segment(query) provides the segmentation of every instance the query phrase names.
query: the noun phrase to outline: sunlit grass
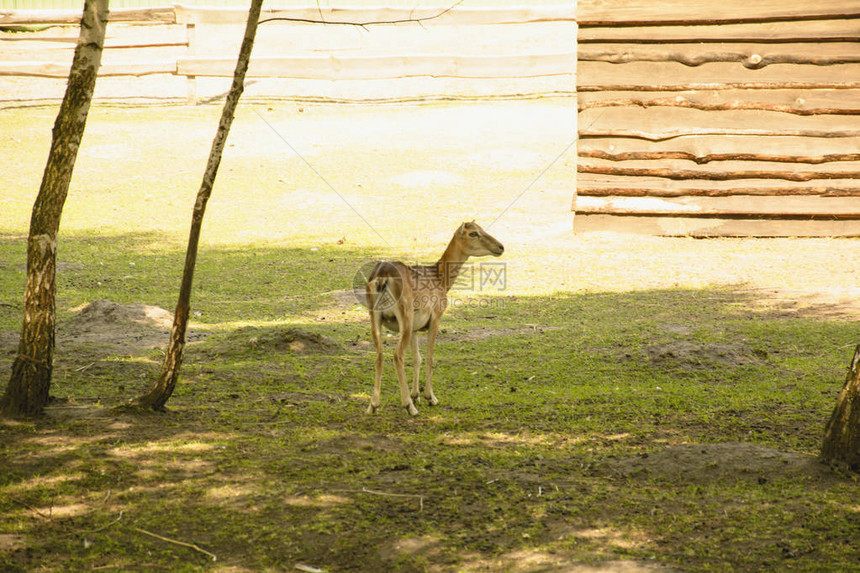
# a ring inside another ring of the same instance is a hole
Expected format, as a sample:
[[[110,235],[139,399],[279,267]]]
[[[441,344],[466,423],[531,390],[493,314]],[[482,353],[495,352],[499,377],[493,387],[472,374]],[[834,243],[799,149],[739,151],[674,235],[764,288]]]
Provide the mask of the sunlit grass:
[[[343,198],[292,155],[249,107],[240,112],[206,218],[192,301],[192,332],[170,413],[135,416],[110,410],[147,389],[159,368],[165,343],[139,349],[122,338],[102,344],[63,339],[84,306],[96,300],[174,308],[188,219],[219,108],[94,108],[59,235],[58,346],[49,417],[0,424],[0,567],[5,570],[288,571],[301,564],[329,571],[558,571],[575,564],[627,567],[653,563],[689,571],[761,570],[848,571],[857,567],[857,480],[780,475],[700,481],[680,477],[624,477],[606,469],[608,462],[638,459],[683,444],[749,442],[812,458],[856,340],[856,240],[698,240],[612,235],[575,236],[569,231],[573,163],[565,158],[525,193],[490,229],[506,246],[504,279],[453,293],[436,349],[436,393],[442,404],[410,419],[402,410],[390,358],[394,337],[387,337],[382,409],[366,416],[374,362],[364,310],[352,292],[354,275],[367,261],[382,258],[434,261],[462,219],[489,225],[571,140],[570,101],[516,103],[524,115],[506,123],[509,105],[466,106],[260,108]],[[18,157],[16,169],[6,171],[0,205],[0,374],[8,377],[21,320],[27,221],[43,164],[55,108],[0,111],[0,157]],[[279,338],[289,327],[329,337],[325,351],[295,352]],[[217,553],[217,562],[188,546],[157,540],[140,529]],[[366,127],[363,145],[351,145],[338,134]],[[445,120],[444,146],[433,136]]]

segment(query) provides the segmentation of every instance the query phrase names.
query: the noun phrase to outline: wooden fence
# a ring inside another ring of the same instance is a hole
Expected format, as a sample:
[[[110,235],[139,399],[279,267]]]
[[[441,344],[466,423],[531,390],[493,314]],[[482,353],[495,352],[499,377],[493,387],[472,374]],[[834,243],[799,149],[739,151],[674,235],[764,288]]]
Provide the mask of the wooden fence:
[[[570,51],[562,53],[453,54],[440,52],[411,54],[391,53],[368,55],[314,55],[300,54],[253,57],[247,77],[335,80],[391,79],[421,76],[477,79],[522,78],[573,74],[576,66],[575,39],[571,36]],[[175,59],[146,59],[133,63],[114,64],[105,61],[100,70],[100,76],[140,76],[154,74],[173,74],[190,78],[189,99],[195,98],[193,79],[197,77],[232,77],[236,55],[225,50],[216,55],[201,56],[196,48],[201,30],[224,24],[244,24],[248,12],[241,8],[202,8],[177,5],[171,8],[112,10],[110,22],[135,22],[184,25],[187,31],[187,53]],[[298,26],[323,20],[329,29],[348,23],[420,21],[421,27],[497,25],[576,21],[573,8],[565,6],[542,6],[511,8],[462,8],[458,6],[449,10],[445,8],[293,8],[264,10],[260,20],[286,19],[276,23]],[[0,25],[31,24],[77,24],[80,13],[69,11],[25,10],[21,11],[0,11]],[[0,63],[0,75],[64,78],[68,75],[69,62],[19,61]],[[133,46],[108,43],[106,49],[133,48],[142,49],[163,47],[177,43],[155,43]]]
[[[684,0],[578,0],[578,175],[574,230],[616,230],[668,235],[719,236],[860,236],[860,3],[840,0],[793,1],[777,0]]]

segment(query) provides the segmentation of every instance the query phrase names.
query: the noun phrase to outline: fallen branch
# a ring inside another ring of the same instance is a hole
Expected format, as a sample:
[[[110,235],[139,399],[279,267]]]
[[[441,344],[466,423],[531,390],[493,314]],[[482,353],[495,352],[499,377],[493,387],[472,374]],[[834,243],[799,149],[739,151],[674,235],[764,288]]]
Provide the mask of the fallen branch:
[[[123,519],[124,510],[120,510],[118,517],[106,525],[86,532],[90,534],[100,532],[108,529]]]
[[[420,511],[423,511],[424,507],[423,501],[425,496],[418,494],[407,494],[395,493],[373,490],[367,488],[363,488],[360,490],[337,490],[343,493],[363,493],[386,497],[410,499],[418,499],[419,503]]]
[[[187,547],[206,555],[212,559],[212,561],[216,561],[218,557],[214,554],[201,548],[195,544],[172,539],[151,532],[137,527],[133,527],[134,530],[157,539],[173,544],[185,547]]]
[[[337,25],[345,25],[359,27],[365,29],[369,26],[376,25],[390,25],[406,23],[419,23],[440,18],[464,2],[466,0],[458,0],[457,2],[433,15],[416,18],[408,18],[392,20],[373,21],[363,22],[337,21],[328,21],[321,18],[318,20],[307,18],[275,17],[260,20],[259,24],[275,21],[284,21],[302,23],[318,24]]]
[[[394,493],[372,490],[366,488],[362,488],[361,492],[374,495],[389,497],[402,498],[417,498],[419,502],[420,511],[423,511],[424,507],[423,503],[424,497],[423,495],[415,494],[404,494]]]
[[[52,520],[52,512],[48,515],[45,514],[38,509],[30,505],[23,501],[16,498],[10,496],[8,499],[28,509],[40,517],[47,520]]]

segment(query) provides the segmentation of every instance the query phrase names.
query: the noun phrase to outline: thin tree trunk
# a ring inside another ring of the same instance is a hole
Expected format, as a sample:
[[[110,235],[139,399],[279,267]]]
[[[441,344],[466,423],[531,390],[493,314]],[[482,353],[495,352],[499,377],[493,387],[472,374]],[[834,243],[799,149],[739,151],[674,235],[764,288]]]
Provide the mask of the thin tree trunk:
[[[231,88],[224,105],[218,130],[213,142],[207,166],[194,208],[181,285],[168,347],[159,378],[148,392],[136,400],[138,406],[155,410],[163,410],[175,388],[180,371],[186,338],[186,331],[190,310],[191,291],[201,229],[207,203],[212,191],[225,144],[239,100],[244,89],[244,80],[255,38],[263,0],[252,0],[243,41],[241,47]]]
[[[821,451],[820,459],[827,463],[842,465],[856,471],[860,471],[860,345],[857,345],[851,362],[845,384],[838,397],[836,406],[826,427],[824,440]]]
[[[108,14],[109,0],[85,0],[79,37],[64,98],[53,129],[52,143],[41,186],[32,211],[27,252],[27,280],[24,297],[24,317],[18,352],[13,364],[11,376],[4,395],[0,400],[0,412],[9,415],[36,415],[41,414],[49,398],[55,340],[55,281],[57,238],[61,216],[81,140],[83,135],[101,60]]]

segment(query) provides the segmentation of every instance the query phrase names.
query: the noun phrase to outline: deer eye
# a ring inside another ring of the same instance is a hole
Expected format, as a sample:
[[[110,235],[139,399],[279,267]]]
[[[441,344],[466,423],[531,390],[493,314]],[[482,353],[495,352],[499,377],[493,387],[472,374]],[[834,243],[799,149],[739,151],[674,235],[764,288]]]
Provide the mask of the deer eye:
[[[469,233],[469,236],[475,238],[479,236],[479,233],[474,231]]]

